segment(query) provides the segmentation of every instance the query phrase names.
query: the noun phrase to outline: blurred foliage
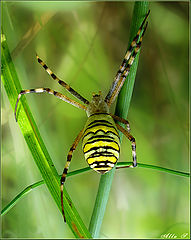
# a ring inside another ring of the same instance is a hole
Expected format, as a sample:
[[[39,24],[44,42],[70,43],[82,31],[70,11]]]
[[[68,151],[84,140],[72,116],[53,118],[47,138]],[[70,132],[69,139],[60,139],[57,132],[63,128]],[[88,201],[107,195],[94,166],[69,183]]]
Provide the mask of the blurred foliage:
[[[2,4],[2,27],[7,39],[23,89],[39,87],[48,87],[70,96],[64,89],[51,79],[41,66],[37,62],[35,56],[36,51],[58,77],[64,80],[90,101],[92,92],[101,91],[106,94],[124,56],[128,44],[130,23],[132,15],[133,3],[117,2],[71,2],[8,2]],[[178,170],[188,171],[189,159],[189,114],[188,51],[189,32],[188,13],[188,3],[184,2],[150,3],[151,13],[149,19],[149,24],[143,42],[133,96],[128,117],[131,124],[132,135],[136,138],[138,161],[144,163],[153,164]],[[189,184],[187,179],[146,169],[125,169],[116,171],[100,237],[107,238],[156,238],[169,233],[175,234],[179,237],[189,232]],[[46,94],[31,94],[26,97],[44,141],[59,173],[63,170],[67,153],[76,135],[82,128],[86,120],[85,112]],[[63,219],[56,206],[52,200],[45,186],[41,186],[23,199],[7,214],[2,218],[2,237],[7,238],[63,238],[74,237],[66,225],[63,226]],[[14,119],[14,115],[2,85],[1,109],[2,113],[2,206],[6,205],[15,195],[28,185],[41,179],[40,175],[29,152],[19,128]],[[67,189],[84,221],[88,227],[94,203],[100,175],[93,171],[68,179],[66,185]],[[83,156],[80,144],[75,153],[71,165],[71,170],[87,166]],[[131,160],[131,146],[127,139],[123,138],[121,161]]]

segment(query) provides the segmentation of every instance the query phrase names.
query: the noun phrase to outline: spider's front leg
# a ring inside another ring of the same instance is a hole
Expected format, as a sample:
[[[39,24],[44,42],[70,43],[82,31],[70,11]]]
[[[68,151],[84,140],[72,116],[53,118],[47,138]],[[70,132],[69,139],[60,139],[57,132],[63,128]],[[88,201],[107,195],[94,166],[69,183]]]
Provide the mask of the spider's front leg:
[[[49,88],[37,88],[33,89],[21,90],[19,94],[16,102],[15,109],[14,113],[16,122],[17,122],[17,117],[16,115],[18,103],[22,95],[28,94],[31,93],[47,93],[53,95],[62,100],[73,105],[74,106],[82,109],[85,110],[87,109],[87,107],[83,105],[82,104],[75,101],[66,96],[61,93],[55,91]]]
[[[132,149],[133,164],[131,165],[130,165],[123,167],[116,167],[118,170],[118,168],[122,168],[133,167],[133,168],[137,166],[136,150],[136,145],[135,138],[126,130],[118,124],[116,124],[116,125],[118,129],[119,130],[131,141]]]
[[[61,177],[60,185],[61,193],[61,202],[62,212],[64,219],[65,223],[66,222],[65,213],[64,213],[63,196],[63,191],[64,185],[66,178],[69,167],[72,157],[72,155],[78,144],[81,139],[81,138],[83,134],[84,129],[82,129],[76,138],[74,142],[71,147],[67,157],[67,161],[64,168],[63,173]]]

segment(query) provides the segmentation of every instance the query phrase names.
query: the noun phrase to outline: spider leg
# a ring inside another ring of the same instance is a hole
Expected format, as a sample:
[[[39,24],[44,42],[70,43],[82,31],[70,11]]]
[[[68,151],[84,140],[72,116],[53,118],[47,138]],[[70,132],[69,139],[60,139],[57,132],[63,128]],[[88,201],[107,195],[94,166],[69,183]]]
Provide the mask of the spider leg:
[[[82,129],[76,138],[74,142],[71,147],[67,157],[67,161],[64,168],[60,183],[61,183],[60,187],[61,191],[61,202],[62,212],[64,219],[65,223],[66,221],[65,215],[64,213],[63,196],[63,191],[64,185],[66,178],[69,167],[72,157],[72,155],[78,144],[83,134],[84,129]]]
[[[22,95],[30,93],[42,93],[46,92],[53,95],[62,100],[73,105],[74,106],[82,109],[85,110],[87,109],[87,107],[75,101],[60,93],[55,91],[48,88],[38,88],[34,89],[22,90],[19,94],[16,102],[15,109],[15,113],[14,111],[16,123],[17,121],[16,113],[17,109],[18,103]]]
[[[110,114],[113,119],[122,123],[126,125],[128,133],[130,133],[130,126],[129,121],[122,118],[116,115]]]
[[[120,67],[119,71],[118,71],[110,89],[106,97],[105,96],[105,100],[109,107],[112,104],[119,93],[120,90],[123,85],[125,80],[127,76],[127,68],[129,73],[129,71],[131,66],[132,65],[137,54],[139,49],[140,49],[142,40],[148,24],[148,21],[144,27],[144,25],[147,18],[150,12],[150,10],[149,10],[142,23],[137,33],[137,34],[131,43],[131,44],[126,54],[121,66]],[[140,36],[141,32],[142,32],[141,38]],[[140,41],[139,38],[139,36],[140,37]]]
[[[115,167],[118,168],[124,168],[131,167],[135,167],[137,166],[136,151],[136,145],[135,138],[126,130],[118,124],[116,123],[117,128],[131,141],[132,149],[133,164],[125,167]]]
[[[59,79],[48,67],[38,56],[36,53],[36,55],[37,61],[42,65],[45,70],[54,80],[58,81],[58,83],[62,86],[69,92],[74,96],[84,103],[85,104],[87,104],[88,106],[89,102],[88,100],[87,100],[78,93],[65,82],[64,81]]]

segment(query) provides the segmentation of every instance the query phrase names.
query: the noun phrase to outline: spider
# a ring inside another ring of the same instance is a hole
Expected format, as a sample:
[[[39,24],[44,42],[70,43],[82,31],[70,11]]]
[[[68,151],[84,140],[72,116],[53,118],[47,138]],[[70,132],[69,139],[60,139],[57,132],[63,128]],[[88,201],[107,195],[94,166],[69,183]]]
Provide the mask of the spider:
[[[40,88],[23,90],[19,93],[15,107],[15,118],[17,122],[16,114],[18,103],[22,95],[29,93],[42,93],[46,92],[55,96],[60,99],[86,111],[88,118],[84,127],[77,136],[68,153],[66,162],[60,182],[61,196],[61,204],[64,221],[66,222],[63,203],[63,189],[65,181],[74,150],[75,150],[80,140],[82,139],[82,147],[85,158],[90,167],[99,173],[104,174],[112,169],[115,165],[119,158],[120,148],[120,143],[118,130],[124,134],[130,141],[132,146],[132,156],[133,160],[132,164],[126,167],[137,167],[136,150],[136,145],[135,138],[130,133],[130,126],[128,120],[126,120],[110,113],[109,109],[111,105],[115,100],[119,93],[125,81],[136,56],[141,46],[142,40],[148,24],[146,21],[151,10],[149,10],[144,19],[136,35],[130,45],[127,51],[123,61],[116,75],[108,94],[104,97],[99,90],[99,94],[93,94],[91,102],[90,102],[77,92],[65,82],[59,79],[36,54],[37,61],[41,64],[48,74],[74,96],[84,104],[82,104],[60,93],[48,88]],[[114,121],[118,121],[126,125],[127,129],[125,129]]]

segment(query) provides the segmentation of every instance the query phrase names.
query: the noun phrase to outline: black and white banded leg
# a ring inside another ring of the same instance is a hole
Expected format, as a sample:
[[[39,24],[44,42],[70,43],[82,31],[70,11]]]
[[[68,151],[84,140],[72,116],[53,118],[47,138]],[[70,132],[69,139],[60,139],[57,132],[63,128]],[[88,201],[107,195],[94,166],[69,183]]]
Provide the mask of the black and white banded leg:
[[[67,157],[67,161],[64,168],[63,173],[61,177],[60,183],[61,183],[60,187],[61,191],[61,202],[62,212],[64,219],[65,223],[66,221],[64,210],[63,197],[63,191],[64,185],[66,178],[69,167],[71,162],[72,156],[73,153],[82,137],[84,130],[85,129],[82,129],[76,138],[74,142],[71,147]]]
[[[128,133],[130,133],[130,125],[129,121],[120,117],[116,115],[110,114],[115,121],[118,121],[126,125]]]
[[[116,125],[119,131],[120,130],[131,142],[132,148],[132,152],[133,164],[128,166],[122,167],[116,167],[118,170],[118,168],[122,168],[133,167],[133,168],[137,166],[137,162],[136,151],[136,145],[135,138],[126,130],[118,124],[116,124]]]
[[[75,106],[84,110],[88,109],[87,108],[87,107],[75,101],[60,93],[50,89],[51,88],[38,88],[34,89],[22,90],[19,94],[16,102],[15,109],[15,118],[17,122],[17,118],[16,115],[18,103],[22,95],[32,93],[42,93],[46,92],[50,94],[55,96],[60,99]]]

